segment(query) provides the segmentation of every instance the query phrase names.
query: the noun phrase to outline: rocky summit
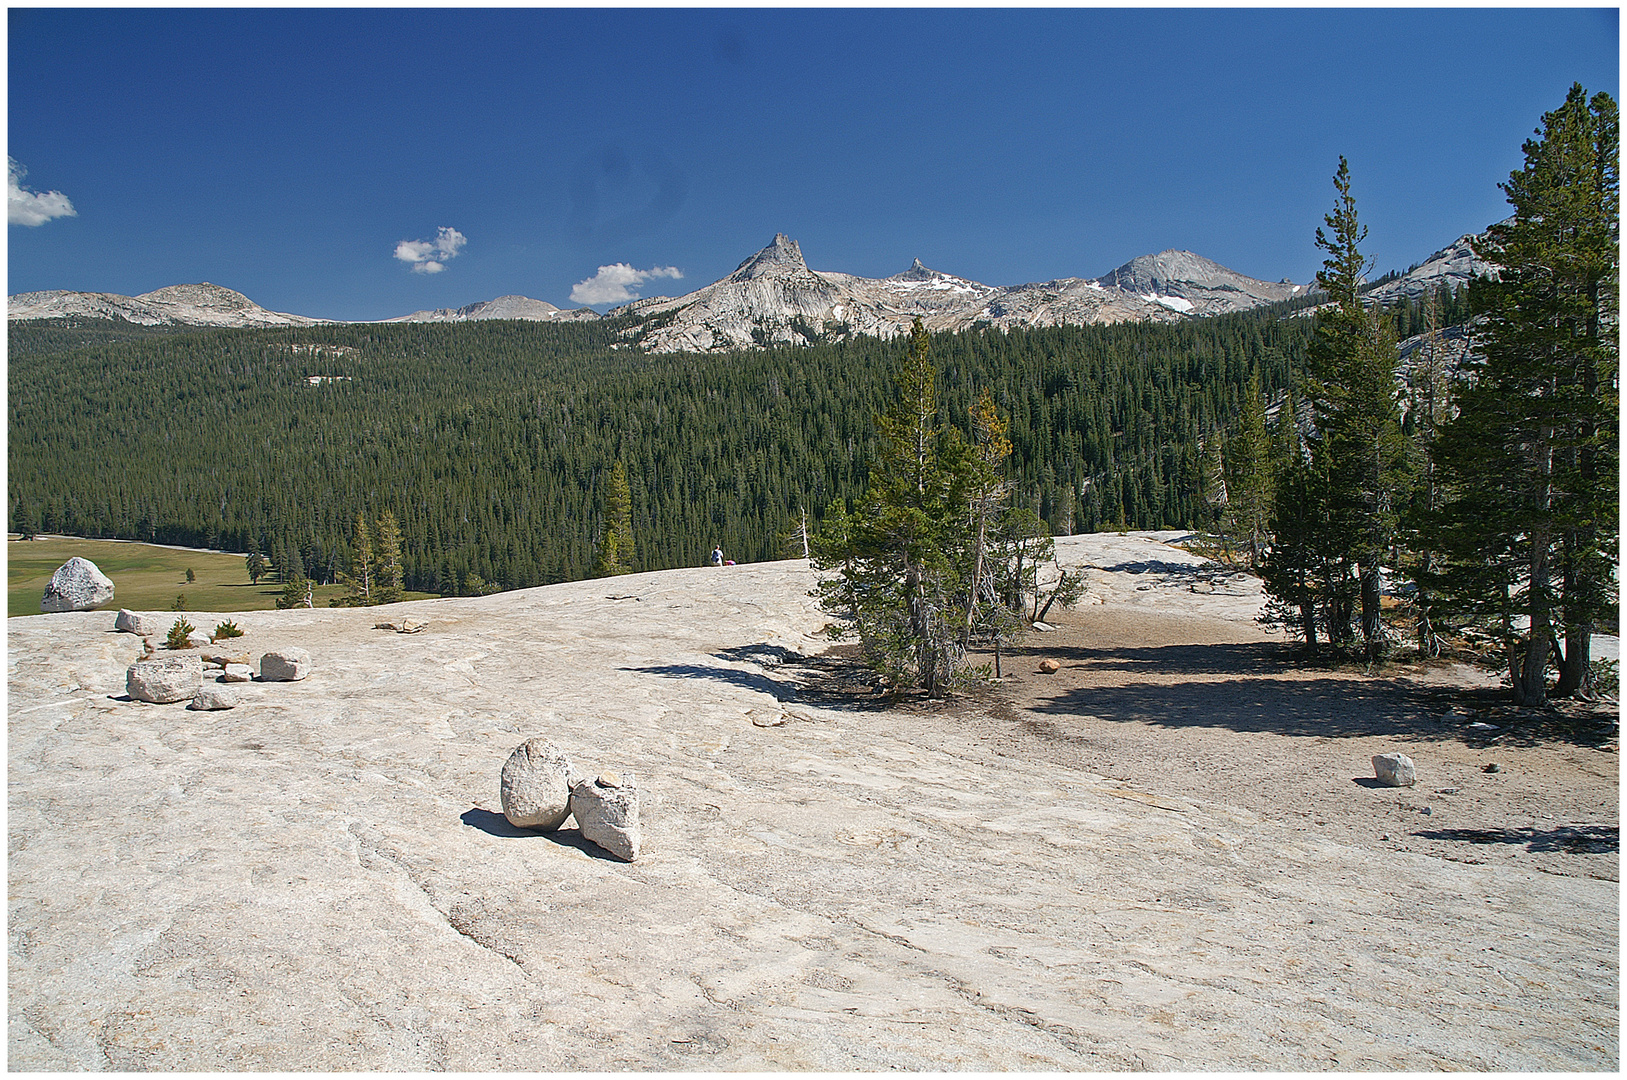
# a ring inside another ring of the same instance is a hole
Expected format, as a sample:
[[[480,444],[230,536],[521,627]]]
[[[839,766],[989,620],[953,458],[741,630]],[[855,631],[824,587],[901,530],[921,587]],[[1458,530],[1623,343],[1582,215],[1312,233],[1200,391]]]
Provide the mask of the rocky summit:
[[[15,321],[64,318],[119,320],[145,326],[182,325],[233,327],[305,326],[319,324],[326,320],[270,311],[259,306],[242,294],[207,282],[166,287],[134,297],[105,293],[92,293],[57,290],[19,294],[8,297],[8,319]]]
[[[1184,314],[1204,316],[1244,310],[1264,304],[1287,300],[1303,294],[1307,287],[1285,280],[1273,283],[1250,278],[1190,251],[1166,250],[1155,254],[1138,257],[1098,279],[1099,284],[1123,290]]]

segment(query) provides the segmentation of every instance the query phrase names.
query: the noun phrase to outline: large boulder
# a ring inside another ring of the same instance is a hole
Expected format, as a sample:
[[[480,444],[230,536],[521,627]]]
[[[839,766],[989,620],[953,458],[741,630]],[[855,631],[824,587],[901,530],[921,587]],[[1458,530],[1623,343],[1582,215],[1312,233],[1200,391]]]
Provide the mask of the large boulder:
[[[140,613],[120,608],[115,619],[115,630],[133,633],[144,636],[166,635],[173,620],[173,615],[167,617],[154,613]]]
[[[262,655],[260,662],[260,676],[263,681],[297,681],[305,679],[310,674],[311,658],[309,651],[302,648],[295,648],[269,652]]]
[[[634,779],[630,774],[625,777],[606,771],[594,780],[584,780],[572,786],[570,793],[570,807],[583,837],[617,857],[629,862],[636,859],[641,843],[639,816],[640,799]]]
[[[559,828],[571,812],[571,766],[564,753],[544,738],[531,738],[515,749],[505,763],[501,773],[500,796],[503,814],[516,827],[552,830]]]
[[[112,600],[114,596],[114,585],[92,561],[79,557],[72,557],[56,570],[46,588],[41,601],[41,612],[56,612],[92,610]]]
[[[202,686],[202,664],[196,653],[179,653],[136,662],[127,669],[127,692],[132,699],[154,703],[168,703],[192,698]]]
[[[1399,753],[1373,755],[1372,760],[1376,778],[1380,784],[1387,786],[1413,786],[1416,782],[1415,764],[1409,756]]]

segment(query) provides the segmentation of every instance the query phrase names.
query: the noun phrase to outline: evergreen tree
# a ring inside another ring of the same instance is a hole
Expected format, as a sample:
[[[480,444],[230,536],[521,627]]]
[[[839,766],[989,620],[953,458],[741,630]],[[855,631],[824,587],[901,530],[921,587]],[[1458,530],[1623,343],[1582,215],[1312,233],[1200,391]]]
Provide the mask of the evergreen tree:
[[[605,489],[603,514],[604,530],[593,572],[596,577],[610,576],[630,573],[633,544],[631,513],[631,495],[624,461],[618,460],[613,467]]]
[[[375,561],[371,532],[364,514],[358,512],[354,524],[349,572],[341,572],[338,582],[346,587],[348,593],[342,598],[336,598],[331,603],[335,606],[366,606],[374,603],[373,592]]]
[[[819,570],[838,570],[838,576],[821,580],[818,591],[823,608],[847,620],[848,630],[858,636],[867,661],[890,678],[895,688],[918,687],[932,697],[942,696],[952,683],[964,654],[965,599],[970,575],[967,509],[974,486],[970,453],[958,430],[941,426],[937,418],[936,374],[927,333],[917,318],[895,375],[895,397],[876,422],[880,446],[859,512],[838,518],[816,547],[814,565]]]
[[[1235,431],[1227,442],[1224,462],[1226,502],[1223,513],[1224,532],[1237,537],[1248,548],[1250,569],[1258,572],[1269,535],[1272,492],[1272,456],[1270,439],[1267,432],[1265,408],[1259,381],[1258,376],[1248,384]]]
[[[404,570],[402,556],[402,533],[396,518],[389,509],[381,512],[377,522],[377,541],[373,575],[375,602],[385,604],[399,601],[404,585]]]
[[[1504,643],[1515,701],[1537,707],[1547,700],[1546,672],[1561,630],[1565,641],[1557,694],[1589,693],[1592,629],[1614,615],[1616,588],[1611,572],[1619,530],[1618,366],[1619,362],[1619,117],[1615,100],[1574,85],[1560,109],[1544,114],[1537,137],[1524,143],[1525,165],[1501,185],[1515,211],[1512,219],[1491,227],[1476,254],[1499,267],[1498,278],[1477,280],[1470,288],[1471,309],[1485,320],[1473,336],[1478,355],[1469,365],[1469,383],[1459,395],[1460,413],[1442,435],[1442,468],[1454,490],[1444,509],[1445,532],[1455,543],[1446,583],[1471,614],[1503,609],[1496,625]]]
[[[1268,591],[1287,607],[1302,608],[1308,581],[1314,583],[1330,639],[1337,645],[1349,640],[1358,594],[1362,640],[1369,660],[1380,658],[1386,644],[1380,619],[1381,563],[1393,544],[1397,523],[1397,498],[1404,479],[1405,445],[1401,433],[1394,374],[1396,362],[1395,337],[1382,312],[1366,307],[1361,298],[1363,279],[1372,266],[1359,249],[1368,231],[1359,223],[1346,159],[1342,156],[1334,180],[1337,195],[1334,210],[1324,217],[1329,233],[1318,227],[1314,241],[1328,256],[1316,280],[1328,298],[1306,353],[1306,384],[1316,435],[1304,468],[1294,464],[1277,488],[1279,522],[1290,527],[1277,535],[1274,572],[1266,575]],[[1287,550],[1288,543],[1313,544],[1309,550]],[[1297,505],[1280,506],[1282,499],[1296,500]]]

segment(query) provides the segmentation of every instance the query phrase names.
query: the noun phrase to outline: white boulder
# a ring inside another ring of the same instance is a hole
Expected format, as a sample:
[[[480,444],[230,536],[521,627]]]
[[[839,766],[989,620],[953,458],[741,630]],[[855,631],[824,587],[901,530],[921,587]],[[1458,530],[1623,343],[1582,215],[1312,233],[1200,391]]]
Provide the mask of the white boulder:
[[[570,807],[583,837],[624,861],[635,861],[641,845],[641,832],[639,820],[640,799],[634,779],[630,774],[624,778],[610,771],[593,780],[584,780],[572,786],[570,793]]]
[[[250,665],[243,663],[226,662],[223,667],[222,681],[228,683],[240,683],[251,682],[253,678],[253,670]]]
[[[121,608],[115,618],[115,630],[133,633],[144,636],[166,635],[170,624],[162,616],[152,613],[140,613]]]
[[[202,711],[223,710],[237,707],[242,702],[237,689],[215,685],[204,685],[197,691],[188,707],[189,709]]]
[[[46,612],[80,611],[91,610],[113,600],[115,586],[92,561],[79,557],[72,557],[55,571],[43,594],[40,610]]]
[[[510,823],[517,827],[556,830],[571,814],[571,767],[568,758],[548,740],[539,737],[529,739],[514,750],[505,763],[501,773],[500,796],[503,813]]]
[[[305,679],[310,674],[311,658],[308,650],[301,648],[268,652],[262,655],[260,662],[260,676],[263,681],[297,681]]]
[[[1382,784],[1388,786],[1413,786],[1416,782],[1416,774],[1413,760],[1407,755],[1399,753],[1373,755],[1372,762],[1377,780]]]
[[[168,703],[190,698],[202,687],[202,662],[195,653],[180,653],[138,661],[127,669],[126,691],[132,699],[154,703]]]

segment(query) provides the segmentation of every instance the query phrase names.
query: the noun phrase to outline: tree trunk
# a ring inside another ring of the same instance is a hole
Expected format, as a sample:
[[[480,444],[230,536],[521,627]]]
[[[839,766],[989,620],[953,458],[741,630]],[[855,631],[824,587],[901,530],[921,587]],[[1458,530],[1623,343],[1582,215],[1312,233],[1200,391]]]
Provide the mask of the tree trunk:
[[[1558,684],[1554,697],[1575,697],[1590,700],[1595,696],[1591,672],[1591,643],[1592,627],[1588,625],[1567,625],[1565,629],[1565,645]]]
[[[1540,708],[1546,705],[1547,697],[1545,675],[1548,659],[1553,647],[1551,619],[1548,597],[1550,582],[1549,547],[1547,529],[1538,529],[1532,537],[1529,561],[1529,597],[1530,623],[1521,675],[1519,702],[1525,707]]]
[[[1382,626],[1380,618],[1380,573],[1377,560],[1373,559],[1363,566],[1360,578],[1361,628],[1367,657],[1370,662],[1380,660],[1383,644]]]

